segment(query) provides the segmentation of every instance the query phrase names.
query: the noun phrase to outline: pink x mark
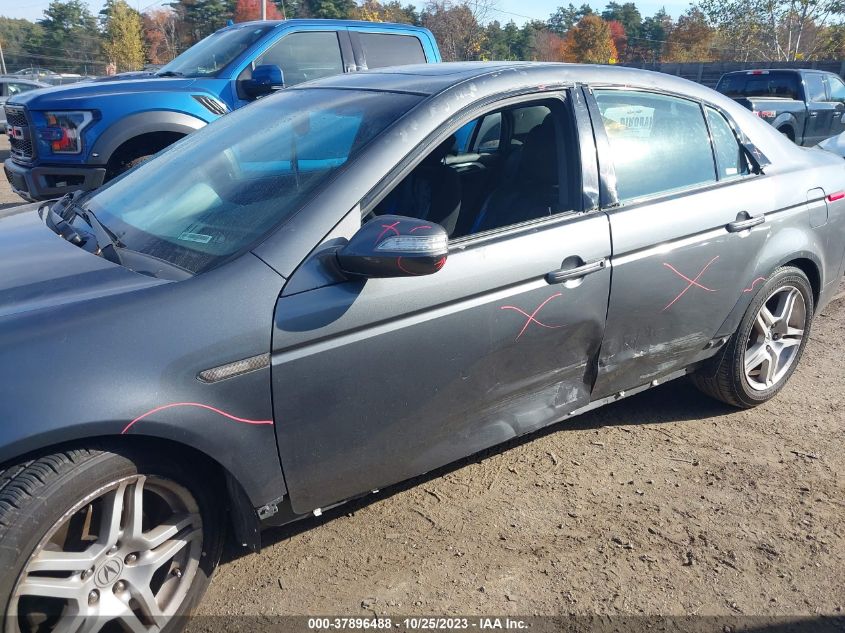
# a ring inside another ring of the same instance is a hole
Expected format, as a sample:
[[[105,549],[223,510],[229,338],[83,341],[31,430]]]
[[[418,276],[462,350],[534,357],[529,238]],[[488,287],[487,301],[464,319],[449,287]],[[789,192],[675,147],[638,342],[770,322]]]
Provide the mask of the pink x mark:
[[[664,262],[663,265],[668,268],[684,280],[688,282],[688,284],[667,306],[663,308],[663,312],[667,310],[683,296],[694,286],[695,286],[709,292],[715,292],[716,290],[703,285],[698,281],[706,271],[719,257],[718,255],[713,258],[705,265],[694,279],[691,279],[679,271],[670,264]]]
[[[388,225],[389,224],[382,224],[382,231],[375,240],[375,244],[379,243],[384,235],[389,231],[393,231],[397,237],[401,233],[395,228],[401,221],[397,221],[392,224]]]
[[[525,323],[515,340],[518,340],[526,330],[531,322],[535,323],[540,326],[545,328],[554,329],[562,327],[562,325],[549,325],[542,322],[537,319],[536,316],[548,302],[556,298],[562,296],[562,292],[557,292],[544,301],[530,314],[517,307],[508,305],[500,307],[501,311],[507,309],[516,311],[526,317]]]

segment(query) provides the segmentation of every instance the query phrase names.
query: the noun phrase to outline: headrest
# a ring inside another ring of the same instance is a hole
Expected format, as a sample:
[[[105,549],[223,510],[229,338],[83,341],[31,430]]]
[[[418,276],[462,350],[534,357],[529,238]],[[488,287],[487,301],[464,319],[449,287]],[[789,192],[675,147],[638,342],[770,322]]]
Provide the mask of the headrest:
[[[557,146],[554,122],[550,113],[541,123],[533,128],[527,136],[521,151],[520,175],[522,179],[535,183],[548,185],[557,184],[558,179]]]

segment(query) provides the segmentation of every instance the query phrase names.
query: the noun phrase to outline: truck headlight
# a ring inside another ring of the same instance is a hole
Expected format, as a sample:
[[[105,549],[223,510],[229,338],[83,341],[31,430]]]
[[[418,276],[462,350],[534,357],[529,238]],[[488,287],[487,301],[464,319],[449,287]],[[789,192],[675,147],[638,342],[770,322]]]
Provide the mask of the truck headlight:
[[[82,150],[82,130],[94,119],[91,111],[56,111],[43,113],[48,126],[39,130],[40,138],[49,142],[53,153],[66,154],[79,154]]]

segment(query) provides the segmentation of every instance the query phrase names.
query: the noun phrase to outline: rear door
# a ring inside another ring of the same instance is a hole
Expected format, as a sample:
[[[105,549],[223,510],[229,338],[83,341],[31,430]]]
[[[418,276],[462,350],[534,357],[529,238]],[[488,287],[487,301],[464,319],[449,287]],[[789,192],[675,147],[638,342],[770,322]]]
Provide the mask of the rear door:
[[[838,120],[839,116],[836,104],[828,101],[826,84],[824,74],[816,72],[805,72],[802,77],[806,96],[808,116],[802,146],[812,146],[833,135],[834,123],[834,115]]]
[[[830,136],[835,136],[845,131],[845,83],[838,76],[828,73],[825,77],[827,84],[827,98],[828,102],[832,103],[835,109],[833,117]]]
[[[607,207],[613,238],[612,287],[605,338],[599,359],[599,373],[593,397],[597,398],[642,385],[683,368],[712,345],[715,334],[742,296],[759,286],[754,263],[768,233],[766,180],[749,173],[748,164],[728,120],[722,113],[693,101],[658,93],[595,88],[593,106],[594,122],[599,140],[600,162],[610,188],[615,180],[616,197]],[[712,135],[717,152],[710,148]]]
[[[585,181],[594,192],[596,177],[595,151],[587,121],[583,149],[577,139],[568,100],[545,96],[556,132],[549,140],[560,158],[550,177],[567,185],[544,183],[560,195],[553,208],[536,219],[465,235],[450,242],[448,261],[438,273],[424,277],[354,280],[283,295],[277,304],[272,359],[273,388],[277,438],[294,511],[305,512],[417,475],[558,420],[589,402],[606,315],[610,278],[606,263],[611,251],[608,217],[580,201]],[[308,279],[310,266],[307,261],[287,284],[294,290],[300,274]],[[521,218],[519,197],[502,190],[496,194],[514,200],[514,215]],[[360,210],[350,220],[358,227]]]

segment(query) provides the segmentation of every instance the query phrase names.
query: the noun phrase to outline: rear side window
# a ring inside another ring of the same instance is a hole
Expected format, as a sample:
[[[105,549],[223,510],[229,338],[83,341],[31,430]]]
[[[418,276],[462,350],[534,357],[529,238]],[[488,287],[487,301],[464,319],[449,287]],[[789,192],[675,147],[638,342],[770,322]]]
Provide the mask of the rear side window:
[[[610,143],[610,153],[615,167],[618,193],[621,202],[717,181],[710,141],[703,114],[698,104],[687,100],[663,95],[630,91],[596,90],[595,96]]]
[[[420,40],[414,36],[362,32],[357,34],[364,56],[367,67],[371,69],[399,65],[426,63],[426,58]]]
[[[712,137],[718,175],[720,180],[735,178],[749,173],[742,149],[732,129],[724,116],[713,108],[707,107],[705,109]]]
[[[808,101],[817,102],[821,102],[826,101],[826,93],[823,76],[821,74],[813,73],[809,73],[805,75],[804,80]]]
[[[798,74],[792,73],[762,71],[758,73],[749,73],[725,75],[719,81],[716,89],[727,96],[734,98],[751,97],[787,98],[801,100],[801,95]]]
[[[255,65],[273,64],[279,66],[283,72],[285,85],[289,87],[307,81],[343,73],[343,67],[338,39],[336,32],[300,32],[287,35],[256,60]]]

